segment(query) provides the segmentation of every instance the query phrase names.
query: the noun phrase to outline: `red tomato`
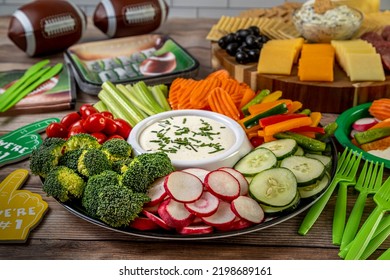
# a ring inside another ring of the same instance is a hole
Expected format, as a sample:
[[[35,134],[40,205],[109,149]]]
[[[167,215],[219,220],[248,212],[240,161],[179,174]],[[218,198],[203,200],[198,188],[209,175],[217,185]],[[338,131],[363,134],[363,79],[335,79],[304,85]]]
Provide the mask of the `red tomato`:
[[[86,131],[83,126],[83,122],[82,120],[78,120],[68,128],[68,137],[73,136],[71,135],[82,133],[86,133]]]
[[[66,138],[67,136],[67,130],[61,123],[53,122],[47,126],[46,131],[47,137],[51,138],[52,137]]]
[[[101,114],[105,117],[110,119],[114,119],[114,117],[112,113],[108,111],[103,111],[99,113]]]
[[[107,136],[104,133],[100,132],[93,132],[95,133],[91,133],[91,136],[95,137],[98,141],[101,145],[102,144],[107,140]]]
[[[80,113],[82,118],[85,119],[89,116],[95,114],[95,113],[99,113],[97,109],[94,107],[90,105],[88,106],[83,107],[84,105],[80,108]]]
[[[71,112],[63,117],[60,122],[64,127],[68,129],[69,127],[77,121],[81,119],[81,117],[79,113],[77,112]]]
[[[116,133],[121,136],[125,139],[127,139],[132,129],[131,125],[125,120],[118,118],[114,120],[117,126],[117,131]]]
[[[120,139],[125,140],[122,136],[115,134],[113,135],[110,136],[110,138],[109,136],[107,140],[114,139]]]
[[[255,148],[264,143],[264,142],[263,138],[259,137],[252,137],[250,140],[251,143],[254,148],[255,146]]]
[[[106,122],[106,118],[99,113],[94,113],[96,114],[89,115],[84,121],[83,126],[86,131],[91,133],[95,132],[99,132],[103,130],[105,128]]]
[[[107,135],[113,135],[117,130],[117,126],[114,120],[106,117],[105,120],[105,126],[103,130],[101,131]]]

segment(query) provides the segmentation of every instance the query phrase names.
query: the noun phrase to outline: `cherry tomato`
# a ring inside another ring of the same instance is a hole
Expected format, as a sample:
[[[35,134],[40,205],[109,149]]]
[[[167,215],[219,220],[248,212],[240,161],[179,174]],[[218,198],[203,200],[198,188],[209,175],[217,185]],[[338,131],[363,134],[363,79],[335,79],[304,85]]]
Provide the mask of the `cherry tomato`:
[[[53,122],[47,126],[46,131],[47,137],[51,138],[52,137],[66,138],[67,136],[67,130],[61,123]]]
[[[101,131],[107,135],[111,135],[115,134],[117,130],[117,126],[114,120],[106,117],[105,120],[105,126],[103,130]]]
[[[98,141],[101,145],[102,144],[107,140],[107,136],[104,133],[100,132],[93,132],[95,133],[91,133],[91,136],[95,137]]]
[[[99,113],[94,113],[96,114],[89,115],[84,121],[83,126],[86,131],[91,133],[95,132],[99,132],[103,130],[105,128],[106,122],[106,118]]]
[[[68,128],[68,137],[73,136],[71,135],[82,133],[86,133],[86,131],[83,126],[83,122],[82,120],[78,120]]]
[[[112,113],[108,111],[103,111],[99,113],[101,114],[105,117],[110,119],[114,119],[114,117]]]
[[[92,104],[84,104],[79,108],[79,112],[82,116],[83,114],[83,113],[85,110],[86,109],[93,106]]]
[[[109,136],[107,140],[114,139],[120,139],[125,140],[122,136],[115,134],[110,136]]]
[[[64,127],[68,129],[69,127],[77,121],[81,119],[81,117],[79,113],[77,112],[71,112],[63,117],[60,122]]]
[[[114,120],[117,126],[117,131],[116,133],[121,136],[125,139],[127,139],[132,129],[131,125],[125,120],[118,118]]]
[[[85,119],[89,116],[95,114],[95,113],[99,113],[97,109],[94,107],[90,105],[91,106],[85,106],[85,108],[81,109],[80,107],[80,113],[82,118]]]
[[[263,138],[255,136],[256,137],[252,137],[250,140],[251,143],[253,147],[257,147],[262,144],[263,144],[264,141]]]

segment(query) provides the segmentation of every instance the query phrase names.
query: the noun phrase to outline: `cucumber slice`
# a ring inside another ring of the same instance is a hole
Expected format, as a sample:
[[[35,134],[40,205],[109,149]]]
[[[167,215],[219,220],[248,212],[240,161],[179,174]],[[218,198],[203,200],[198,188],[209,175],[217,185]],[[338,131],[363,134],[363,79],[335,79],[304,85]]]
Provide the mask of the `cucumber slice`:
[[[278,207],[267,205],[260,203],[259,203],[263,210],[267,215],[268,216],[272,217],[273,216],[277,216],[282,214],[286,214],[291,212],[295,210],[298,206],[301,200],[301,198],[299,193],[298,191],[292,202],[285,206]]]
[[[289,156],[294,154],[297,150],[298,149],[298,145],[296,141],[292,139],[280,139],[273,141],[264,143],[259,146],[259,147],[266,148],[270,150],[274,153],[278,160],[281,160]]]
[[[298,190],[300,195],[302,199],[311,199],[315,198],[325,190],[330,180],[330,176],[327,172],[322,178],[322,179],[313,184],[308,186],[298,187]]]
[[[298,145],[297,151],[296,151],[294,155],[301,156],[303,156],[305,153],[302,147]]]
[[[280,207],[285,206],[291,203],[295,197],[297,192],[297,183],[296,179],[294,175],[291,171],[286,168],[271,168],[263,171],[257,174],[252,180],[249,186],[249,194],[256,200],[260,203],[271,206]]]
[[[262,171],[274,167],[277,163],[277,159],[275,155],[269,150],[265,148],[258,148],[251,151],[237,162],[234,167],[237,171],[241,172],[244,176],[249,177],[253,176]]]
[[[324,155],[320,154],[306,153],[305,156],[308,157],[320,160],[324,165],[326,169],[326,170],[330,170],[330,169],[332,165],[332,158],[329,156]]]
[[[296,177],[299,186],[305,186],[313,184],[317,181],[321,179],[325,173],[325,167],[321,161],[317,159],[311,158],[304,156],[294,156],[296,155],[285,158],[281,161],[280,166],[288,169],[292,171]]]

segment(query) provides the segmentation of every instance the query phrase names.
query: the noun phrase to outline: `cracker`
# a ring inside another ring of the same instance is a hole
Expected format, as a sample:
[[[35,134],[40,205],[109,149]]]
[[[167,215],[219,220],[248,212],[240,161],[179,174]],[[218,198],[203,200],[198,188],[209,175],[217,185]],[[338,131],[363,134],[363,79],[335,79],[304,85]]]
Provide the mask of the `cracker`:
[[[313,6],[315,13],[319,14],[323,14],[327,11],[333,9],[333,4],[331,0],[315,0]]]

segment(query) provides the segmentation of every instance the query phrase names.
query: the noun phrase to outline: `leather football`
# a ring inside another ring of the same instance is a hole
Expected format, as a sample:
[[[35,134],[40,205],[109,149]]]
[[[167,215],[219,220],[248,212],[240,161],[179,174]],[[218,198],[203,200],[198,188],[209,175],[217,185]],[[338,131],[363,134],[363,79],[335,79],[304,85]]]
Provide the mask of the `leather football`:
[[[86,29],[87,21],[85,14],[80,8],[71,2],[61,0],[57,1],[47,0],[39,0],[27,4],[20,7],[12,16],[9,25],[8,32],[8,36],[13,43],[30,56],[38,56],[55,53],[62,51],[74,44],[81,38]]]
[[[169,9],[168,6],[164,0],[102,0],[97,6],[94,12],[93,19],[94,25],[109,37],[113,38],[140,35],[149,33],[157,29],[167,18]]]

